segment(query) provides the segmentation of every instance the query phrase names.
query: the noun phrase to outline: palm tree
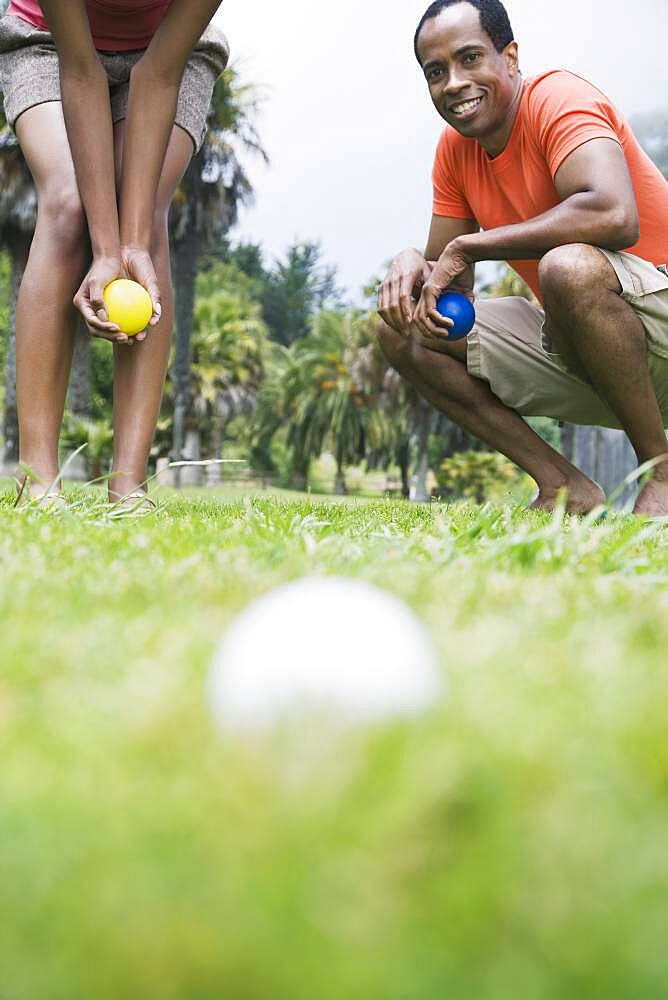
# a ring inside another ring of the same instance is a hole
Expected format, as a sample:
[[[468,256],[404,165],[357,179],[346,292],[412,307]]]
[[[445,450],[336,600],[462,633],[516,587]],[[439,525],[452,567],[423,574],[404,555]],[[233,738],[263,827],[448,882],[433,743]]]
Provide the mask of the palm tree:
[[[257,407],[259,389],[263,379],[268,341],[268,331],[261,317],[261,305],[249,298],[243,298],[230,287],[231,281],[226,281],[227,270],[224,266],[199,276],[197,286],[198,294],[194,316],[192,381],[194,393],[194,412],[202,415],[204,427],[209,431],[209,452],[217,459],[221,457],[226,429],[229,422],[237,416],[252,417]],[[215,485],[219,480],[220,467],[214,464],[209,471],[209,483]]]
[[[176,298],[176,344],[171,376],[174,389],[173,459],[181,460],[183,456],[191,374],[191,349],[197,270],[203,252],[222,238],[237,221],[239,208],[251,202],[254,191],[243,164],[247,154],[258,155],[265,163],[269,160],[260,142],[255,124],[259,101],[255,87],[240,83],[236,69],[228,67],[216,84],[208,118],[209,130],[203,148],[192,159],[174,199],[171,218],[173,267]],[[175,469],[176,483],[180,483],[179,469]]]
[[[272,454],[272,445],[276,436],[281,429],[289,427],[289,404],[287,387],[295,380],[290,374],[296,363],[292,353],[286,348],[271,341],[267,345],[266,360],[263,378],[258,389],[254,421],[249,430],[249,455],[251,466],[265,478],[277,472]],[[291,455],[290,484],[297,481],[300,486],[306,486],[308,475],[308,460],[300,464],[300,456]]]
[[[15,324],[17,295],[26,266],[36,219],[36,193],[30,173],[17,141],[11,129],[4,124],[4,114],[0,131],[0,245],[7,250],[11,264],[11,276],[8,333],[5,373],[5,405],[3,419],[3,436],[4,442],[3,465],[9,471],[15,469],[19,457],[18,440],[18,423],[16,399],[16,357]]]
[[[327,443],[332,446],[336,462],[336,494],[346,493],[344,467],[364,458],[368,449],[380,449],[390,433],[384,413],[378,403],[382,366],[377,346],[368,342],[368,321],[360,314],[321,313],[315,317],[312,334],[295,342],[289,351],[293,361],[286,374],[286,407],[290,421],[288,439],[300,467],[307,468],[310,460],[319,456]]]
[[[392,432],[389,449],[384,456],[385,461],[395,462],[399,465],[402,484],[402,494],[406,500],[411,496],[410,481],[411,457],[415,456],[414,474],[415,478],[415,488],[412,498],[415,502],[425,503],[429,500],[427,481],[429,469],[429,438],[432,433],[445,433],[454,426],[445,416],[441,414],[392,368],[388,367],[385,374],[380,404],[387,414]]]
[[[516,296],[522,297],[533,303],[538,301],[529,286],[520,275],[505,264],[500,264],[496,280],[482,289],[483,296],[497,298],[501,297]]]

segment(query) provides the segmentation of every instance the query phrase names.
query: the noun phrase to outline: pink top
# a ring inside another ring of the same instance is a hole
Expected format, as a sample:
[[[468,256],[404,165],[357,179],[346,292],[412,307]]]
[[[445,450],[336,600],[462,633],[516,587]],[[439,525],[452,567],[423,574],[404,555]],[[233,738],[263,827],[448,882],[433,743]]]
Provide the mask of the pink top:
[[[170,5],[173,0],[86,0],[92,36],[97,49],[104,51],[125,51],[146,48]],[[35,0],[12,0],[6,13],[16,15],[41,30],[49,31],[45,20],[39,3]]]

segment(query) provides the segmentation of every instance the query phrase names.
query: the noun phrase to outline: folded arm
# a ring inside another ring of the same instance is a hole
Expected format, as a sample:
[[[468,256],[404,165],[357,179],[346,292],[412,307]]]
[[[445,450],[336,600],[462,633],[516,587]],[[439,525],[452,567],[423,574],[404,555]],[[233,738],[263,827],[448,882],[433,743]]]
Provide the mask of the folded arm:
[[[560,202],[556,207],[527,222],[479,233],[458,241],[458,246],[472,261],[518,259],[538,259],[550,250],[567,244],[582,243],[613,250],[622,250],[635,244],[639,237],[639,221],[634,191],[623,149],[612,139],[601,138],[588,141],[567,157],[555,176],[555,186]]]
[[[559,204],[541,215],[517,224],[459,236],[446,246],[423,289],[415,320],[424,334],[438,332],[438,315],[435,310],[435,302],[442,289],[449,287],[475,262],[489,260],[533,260],[542,258],[549,250],[569,244],[582,243],[611,250],[621,250],[635,244],[639,237],[639,220],[633,185],[622,149],[613,139],[601,138],[584,143],[567,158],[555,176],[555,187],[560,200]]]

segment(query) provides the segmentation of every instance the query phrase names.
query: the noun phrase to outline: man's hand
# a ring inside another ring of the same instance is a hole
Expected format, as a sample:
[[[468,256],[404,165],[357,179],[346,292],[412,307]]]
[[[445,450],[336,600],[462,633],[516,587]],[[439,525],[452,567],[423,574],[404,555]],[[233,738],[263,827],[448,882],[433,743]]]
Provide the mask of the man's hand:
[[[423,286],[413,319],[414,324],[424,340],[425,346],[435,349],[432,345],[448,338],[448,330],[454,325],[452,321],[440,315],[436,308],[437,299],[445,290],[462,292],[473,302],[473,263],[454,240],[444,250]]]
[[[380,287],[378,299],[378,311],[384,322],[400,334],[406,336],[412,323],[416,305],[415,293],[423,286],[430,276],[433,266],[416,249],[407,249],[398,255],[392,262],[387,276]]]
[[[148,251],[133,246],[121,246],[121,252],[122,276],[138,282],[146,289],[153,303],[153,314],[149,322],[149,327],[155,326],[160,320],[162,311],[160,290],[152,260]],[[145,339],[146,332],[138,335],[135,339],[141,340]]]

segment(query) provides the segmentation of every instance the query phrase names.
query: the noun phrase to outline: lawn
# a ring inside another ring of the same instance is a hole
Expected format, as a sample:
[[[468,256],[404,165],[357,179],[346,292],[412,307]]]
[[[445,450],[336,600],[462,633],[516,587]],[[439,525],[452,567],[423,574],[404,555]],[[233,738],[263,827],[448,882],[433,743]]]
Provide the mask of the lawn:
[[[0,504],[0,999],[16,1000],[555,1000],[668,997],[668,740],[668,526],[614,515],[599,523],[504,508],[253,498],[165,495],[164,506],[151,517],[111,519],[94,495],[75,490],[70,511],[52,515],[11,510],[8,493]],[[256,595],[305,574],[340,574],[370,580],[404,598],[426,623],[438,645],[447,686],[442,702],[421,718],[362,729],[281,731],[244,739],[217,732],[205,695],[211,657],[230,620]]]

